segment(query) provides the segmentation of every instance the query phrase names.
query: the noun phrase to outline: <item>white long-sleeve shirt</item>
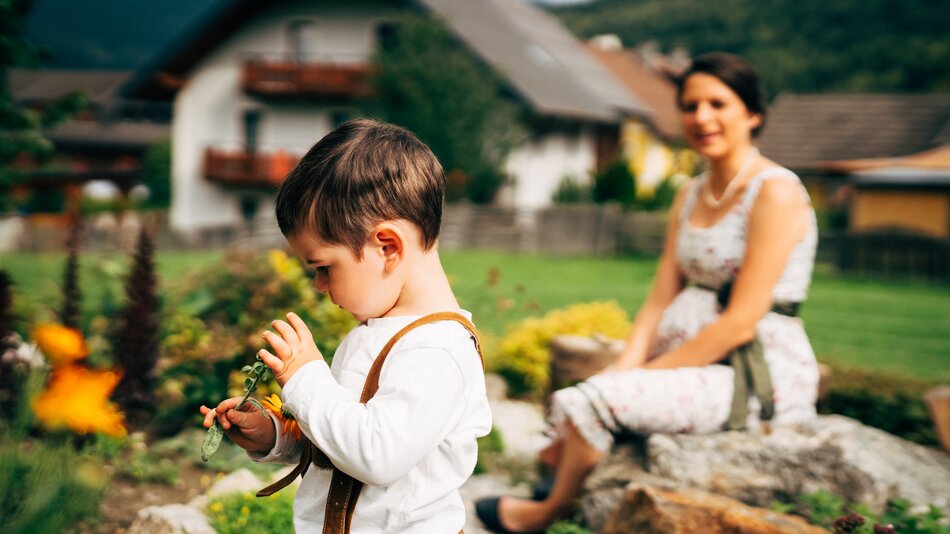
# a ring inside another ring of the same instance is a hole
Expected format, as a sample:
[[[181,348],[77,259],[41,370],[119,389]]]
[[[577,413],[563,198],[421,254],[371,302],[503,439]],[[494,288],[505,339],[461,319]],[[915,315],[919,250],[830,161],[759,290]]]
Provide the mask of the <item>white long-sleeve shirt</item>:
[[[377,393],[366,405],[358,403],[367,374],[379,351],[395,333],[419,316],[371,319],[347,334],[333,357],[332,368],[322,361],[307,363],[285,384],[282,393],[285,409],[295,415],[303,433],[323,451],[338,468],[364,483],[353,517],[351,533],[458,533],[465,525],[465,511],[458,489],[472,473],[477,459],[476,438],[487,434],[491,427],[491,413],[486,394],[482,365],[470,334],[458,323],[446,321],[421,326],[406,334],[392,349],[382,368]],[[311,465],[302,481],[294,502],[294,523],[297,534],[321,533],[331,473]],[[278,429],[278,440],[271,453],[256,460],[295,463],[299,457],[301,445]]]

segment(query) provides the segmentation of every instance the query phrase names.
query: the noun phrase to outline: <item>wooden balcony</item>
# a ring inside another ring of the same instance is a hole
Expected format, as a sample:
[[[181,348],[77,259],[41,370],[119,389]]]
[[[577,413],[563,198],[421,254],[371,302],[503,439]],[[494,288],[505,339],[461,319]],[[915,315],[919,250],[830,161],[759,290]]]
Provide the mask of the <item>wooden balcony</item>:
[[[239,151],[229,151],[210,148],[205,150],[204,175],[208,180],[222,185],[261,188],[277,188],[297,162],[298,158],[282,151],[270,153]]]
[[[316,62],[306,63],[283,60],[249,59],[243,63],[243,89],[249,94],[267,97],[346,99],[356,98],[368,95],[372,91],[369,66],[365,64],[343,64]]]

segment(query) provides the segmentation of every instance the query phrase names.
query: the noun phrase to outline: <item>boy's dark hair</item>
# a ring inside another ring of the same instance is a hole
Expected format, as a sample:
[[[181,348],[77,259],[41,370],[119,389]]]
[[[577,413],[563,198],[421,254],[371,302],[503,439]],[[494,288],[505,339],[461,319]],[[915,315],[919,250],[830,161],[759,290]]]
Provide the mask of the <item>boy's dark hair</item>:
[[[766,119],[766,103],[765,92],[757,72],[748,62],[738,56],[723,52],[713,52],[695,56],[690,65],[676,80],[677,94],[677,104],[681,105],[682,94],[685,82],[692,74],[703,73],[716,77],[733,91],[743,102],[748,110],[761,116],[761,123],[751,131],[753,137],[757,136],[764,127]]]
[[[286,237],[305,230],[313,231],[324,241],[349,247],[357,257],[362,257],[362,249],[374,225],[385,220],[404,219],[413,223],[421,230],[424,249],[428,250],[436,243],[439,233],[444,201],[445,179],[443,169],[431,150],[412,133],[400,127],[367,119],[356,119],[345,123],[325,136],[311,148],[290,173],[279,189],[276,201],[276,215],[280,229]]]

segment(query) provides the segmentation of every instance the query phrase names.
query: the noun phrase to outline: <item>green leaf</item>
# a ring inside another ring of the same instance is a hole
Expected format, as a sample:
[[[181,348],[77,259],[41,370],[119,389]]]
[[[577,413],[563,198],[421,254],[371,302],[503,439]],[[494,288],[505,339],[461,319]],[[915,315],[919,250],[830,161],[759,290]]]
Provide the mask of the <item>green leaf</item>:
[[[250,403],[254,406],[264,415],[269,417],[267,412],[261,402],[254,398],[250,397],[245,401]]]
[[[251,388],[254,386],[255,382],[253,378],[249,377],[245,379],[244,386],[245,391],[251,391]]]
[[[252,371],[252,366],[250,365],[244,365],[246,366],[242,367],[241,372],[246,374]]]
[[[201,446],[201,458],[203,462],[207,462],[211,455],[216,452],[220,445],[224,435],[224,431],[223,430],[216,420],[208,430]]]

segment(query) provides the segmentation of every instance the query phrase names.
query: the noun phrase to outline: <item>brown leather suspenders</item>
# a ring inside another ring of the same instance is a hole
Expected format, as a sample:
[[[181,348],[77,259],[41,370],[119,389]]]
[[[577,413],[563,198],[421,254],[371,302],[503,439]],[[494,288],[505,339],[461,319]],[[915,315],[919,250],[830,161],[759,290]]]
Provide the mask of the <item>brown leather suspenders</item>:
[[[285,477],[261,490],[257,493],[258,497],[269,496],[290,484],[294,479],[305,474],[311,462],[320,468],[333,469],[326,507],[323,534],[345,534],[349,533],[354,511],[363,483],[333,466],[328,457],[306,438],[300,460],[294,470]],[[438,312],[417,319],[399,331],[388,341],[374,361],[366,378],[360,400],[364,405],[374,396],[379,387],[379,379],[383,365],[390,351],[400,338],[410,331],[420,326],[441,321],[456,321],[471,333],[484,368],[484,361],[477,332],[473,324],[460,314],[452,312]]]

